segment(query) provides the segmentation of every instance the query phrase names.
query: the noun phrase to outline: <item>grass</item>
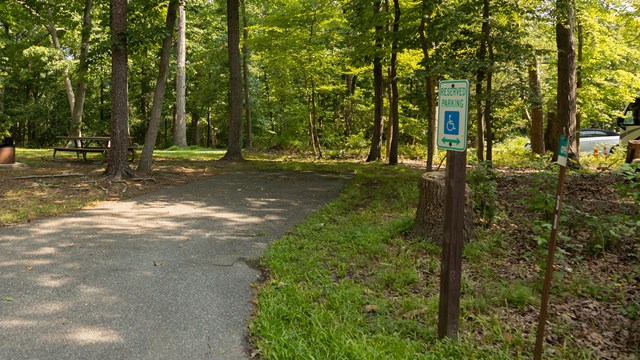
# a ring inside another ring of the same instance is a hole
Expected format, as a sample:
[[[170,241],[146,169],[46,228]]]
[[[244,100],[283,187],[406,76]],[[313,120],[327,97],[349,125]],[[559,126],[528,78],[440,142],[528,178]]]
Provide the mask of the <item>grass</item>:
[[[271,278],[258,292],[258,309],[251,327],[263,357],[271,359],[370,359],[510,358],[513,353],[488,345],[480,346],[469,338],[457,343],[436,340],[437,328],[439,257],[438,247],[410,236],[417,198],[417,184],[421,171],[371,165],[358,167],[355,179],[337,200],[312,216],[288,236],[272,244],[263,262]],[[504,286],[499,295],[521,307],[531,303],[531,290],[524,285]],[[474,257],[482,256],[482,249],[466,251]],[[472,295],[464,298],[469,308]]]

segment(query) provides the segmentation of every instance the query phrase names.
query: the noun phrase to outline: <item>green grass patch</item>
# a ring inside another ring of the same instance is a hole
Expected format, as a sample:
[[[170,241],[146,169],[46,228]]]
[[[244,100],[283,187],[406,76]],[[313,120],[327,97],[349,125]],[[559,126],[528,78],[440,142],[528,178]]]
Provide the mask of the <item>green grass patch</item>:
[[[257,311],[251,326],[259,350],[266,359],[406,359],[510,358],[513,353],[490,346],[480,345],[470,338],[457,343],[437,340],[439,248],[421,239],[412,238],[411,233],[417,200],[417,186],[421,171],[377,165],[366,165],[355,168],[355,178],[337,199],[311,216],[291,233],[271,246],[263,260],[263,266],[269,271],[270,279],[259,291]]]

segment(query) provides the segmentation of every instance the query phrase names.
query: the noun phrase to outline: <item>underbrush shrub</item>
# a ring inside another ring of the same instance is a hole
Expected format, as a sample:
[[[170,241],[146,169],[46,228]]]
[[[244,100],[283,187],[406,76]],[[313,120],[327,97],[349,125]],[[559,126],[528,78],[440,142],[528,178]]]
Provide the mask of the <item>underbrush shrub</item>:
[[[497,211],[497,173],[490,162],[480,162],[474,169],[467,173],[467,181],[472,193],[473,207],[480,221],[489,226],[493,221]]]

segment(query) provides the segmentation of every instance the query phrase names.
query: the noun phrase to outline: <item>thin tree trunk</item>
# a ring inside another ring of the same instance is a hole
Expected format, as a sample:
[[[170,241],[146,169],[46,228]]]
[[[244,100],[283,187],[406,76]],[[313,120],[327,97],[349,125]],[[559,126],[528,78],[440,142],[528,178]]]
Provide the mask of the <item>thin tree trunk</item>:
[[[200,132],[199,128],[200,116],[198,112],[193,112],[192,115],[193,127],[194,129],[193,144],[197,146],[200,146]]]
[[[212,146],[211,137],[211,109],[209,106],[207,109],[207,143],[206,147],[214,147]]]
[[[556,5],[556,9],[558,16],[556,27],[556,39],[558,54],[558,79],[557,102],[557,115],[560,128],[564,130],[566,135],[570,137],[568,152],[568,156],[571,161],[571,167],[580,167],[579,160],[577,138],[576,105],[576,62],[575,39],[573,35],[574,29],[574,16],[573,3],[569,0],[557,0]]]
[[[75,105],[75,96],[70,78],[67,70],[65,69],[63,70],[64,78],[64,84],[65,90],[69,105],[70,113],[72,113]],[[52,42],[56,50],[61,51],[61,47],[58,36],[55,26],[46,23],[45,27],[48,31],[52,39]]]
[[[314,151],[314,155],[318,158],[322,158],[322,150],[320,144],[318,133],[318,126],[317,115],[316,100],[315,81],[311,77],[311,92],[309,101],[310,105],[310,112],[309,116],[310,120],[310,138],[312,147]]]
[[[345,124],[345,128],[344,133],[345,137],[349,137],[351,135],[353,106],[353,101],[352,97],[355,92],[356,76],[346,74],[345,76],[346,94],[344,116]]]
[[[530,138],[532,151],[540,155],[545,153],[544,133],[543,102],[541,88],[541,83],[539,69],[539,65],[536,57],[534,55],[532,62],[529,66],[528,74],[530,93],[529,101],[531,105],[531,121]]]
[[[392,119],[392,124],[391,145],[389,157],[389,165],[396,165],[398,162],[399,129],[399,108],[398,104],[399,100],[397,73],[397,63],[398,41],[397,36],[399,29],[399,24],[401,13],[399,2],[399,0],[394,0],[394,11],[393,34],[391,64],[391,87],[393,100],[390,104]]]
[[[239,0],[242,8],[243,34],[242,56],[243,66],[244,101],[245,109],[245,126],[246,148],[251,150],[252,146],[252,128],[251,109],[249,75],[249,60],[248,37],[249,33],[248,28],[248,23],[245,0]]]
[[[127,27],[127,0],[111,0],[111,41],[112,63],[112,85],[111,89],[112,95],[111,118],[111,147],[108,164],[106,171],[106,175],[115,180],[120,180],[124,178],[130,177],[134,174],[133,170],[129,167],[127,159],[129,142],[128,119],[128,60],[126,31]]]
[[[154,93],[150,119],[145,138],[144,146],[137,170],[141,172],[148,173],[152,171],[152,164],[153,152],[155,148],[159,129],[166,86],[168,76],[170,55],[174,30],[176,21],[176,16],[179,0],[170,0],[168,7],[165,28],[166,34],[163,40],[160,56],[159,70]],[[165,140],[166,138],[166,129],[165,131]]]
[[[427,126],[427,152],[426,171],[433,171],[433,162],[436,146],[436,86],[437,81],[435,77],[429,73],[430,69],[428,68],[430,59],[429,51],[433,48],[432,44],[427,40],[426,31],[427,20],[430,19],[434,9],[426,7],[431,4],[423,0],[421,8],[421,21],[418,30],[425,65],[425,69],[427,73],[426,79],[426,90],[425,95]]]
[[[228,49],[230,73],[230,110],[228,148],[223,160],[243,160],[242,151],[242,81],[240,51],[239,18],[239,0],[227,0]]]
[[[81,43],[79,59],[79,64],[77,74],[77,85],[74,99],[69,136],[81,136],[83,113],[87,83],[88,63],[87,59],[88,55],[90,37],[92,26],[92,16],[91,14],[93,6],[92,0],[86,0],[85,3],[81,36]]]
[[[486,107],[485,107],[488,102],[486,96],[483,92],[483,85],[485,78],[487,75],[487,67],[486,63],[487,59],[487,48],[490,35],[489,18],[489,0],[483,0],[483,13],[482,18],[483,20],[481,30],[482,34],[480,47],[478,55],[479,67],[476,73],[476,126],[477,156],[479,161],[485,161],[484,149],[485,139]]]
[[[493,99],[492,90],[493,74],[494,58],[493,43],[491,38],[490,15],[490,0],[484,0],[483,13],[483,17],[485,17],[485,21],[483,23],[483,31],[488,50],[488,57],[487,80],[485,107],[485,126],[486,148],[486,160],[490,162],[492,161],[493,138],[493,122],[492,105]]]
[[[383,131],[385,135],[386,139],[385,150],[385,158],[388,159],[390,158],[391,144],[392,139],[393,121],[392,105],[394,100],[393,101],[393,96],[391,80],[391,70],[392,69],[388,68],[387,73],[388,76],[385,85],[389,106],[387,119],[386,122],[386,126],[383,125]]]
[[[578,24],[578,30],[577,28],[578,38],[578,46],[576,76],[576,99],[580,90],[579,90],[582,86],[582,71],[581,71],[583,60],[583,28],[582,24]],[[581,127],[581,122],[582,114],[579,108],[577,106],[576,113],[576,133],[579,134]],[[579,154],[580,140],[579,136],[576,136],[576,140],[578,152]]]
[[[184,0],[181,0],[178,9],[178,22],[176,47],[177,57],[176,61],[177,65],[176,78],[176,118],[174,123],[173,136],[173,145],[183,148],[187,146],[186,127],[186,16],[184,6]]]
[[[383,121],[383,95],[384,91],[383,70],[382,62],[383,40],[383,27],[380,23],[379,17],[381,10],[381,0],[374,1],[374,16],[376,17],[375,34],[375,53],[373,61],[374,83],[374,117],[370,152],[366,160],[368,162],[379,160],[381,159],[382,127]]]

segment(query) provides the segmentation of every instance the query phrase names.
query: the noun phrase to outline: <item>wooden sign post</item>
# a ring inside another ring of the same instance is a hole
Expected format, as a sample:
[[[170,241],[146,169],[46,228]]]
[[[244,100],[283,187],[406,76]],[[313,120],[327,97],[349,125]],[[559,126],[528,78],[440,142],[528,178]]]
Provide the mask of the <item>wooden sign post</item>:
[[[563,196],[564,181],[565,177],[568,152],[568,138],[561,135],[560,143],[560,147],[558,155],[558,163],[560,166],[555,207],[554,216],[548,247],[544,284],[542,296],[540,313],[534,355],[534,360],[540,360],[542,355],[542,350],[545,333],[545,327],[548,309],[549,298],[552,279],[555,254],[560,217],[560,213]]]
[[[469,84],[467,80],[449,80],[440,82],[438,94],[438,148],[447,150],[446,187],[444,217],[439,306],[438,329],[438,337],[457,340],[459,325],[459,312],[462,264],[462,254],[464,234],[464,218],[466,174],[466,154]]]

